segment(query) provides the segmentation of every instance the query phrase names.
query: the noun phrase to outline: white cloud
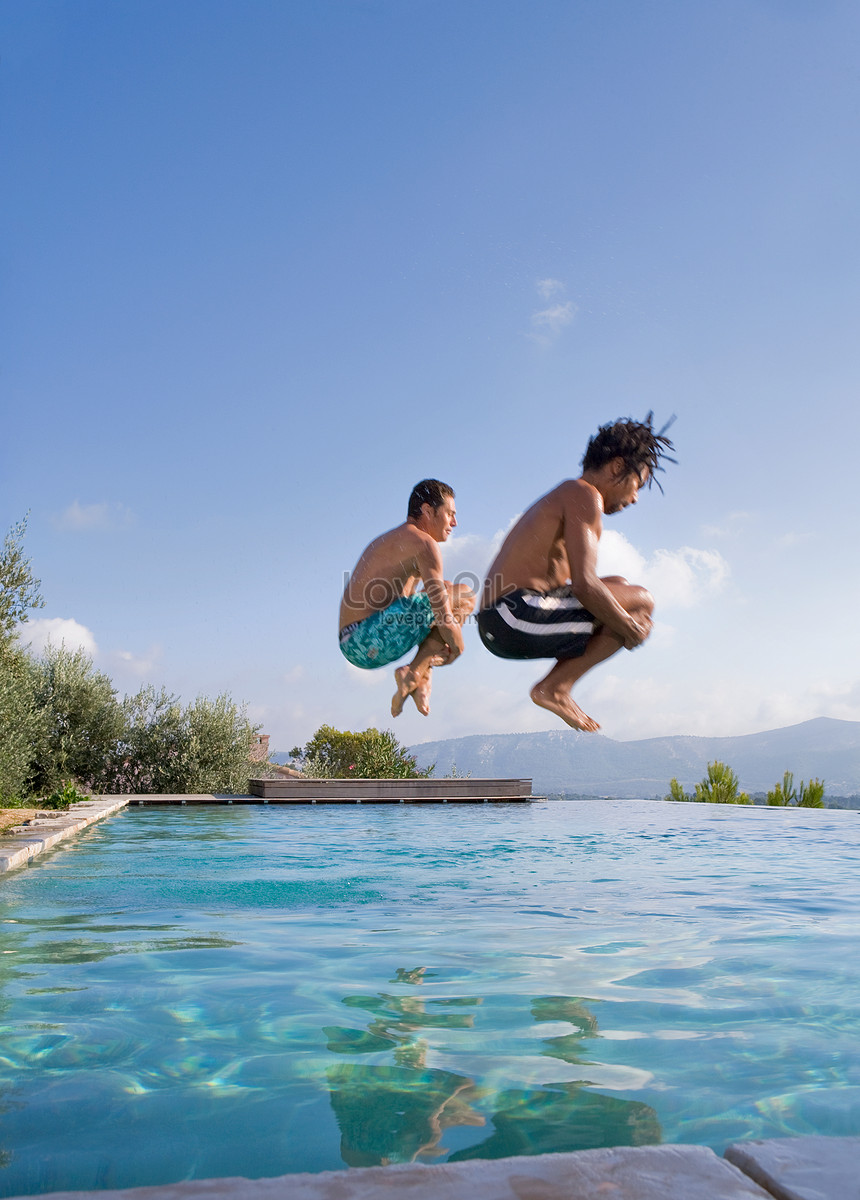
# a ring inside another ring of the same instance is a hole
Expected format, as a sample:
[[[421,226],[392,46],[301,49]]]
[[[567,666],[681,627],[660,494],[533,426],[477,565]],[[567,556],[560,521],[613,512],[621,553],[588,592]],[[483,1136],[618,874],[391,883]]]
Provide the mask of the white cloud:
[[[790,531],[778,537],[775,541],[775,545],[782,549],[790,549],[802,544],[811,540],[812,535],[808,532],[798,532]]]
[[[730,538],[737,537],[749,524],[752,519],[752,514],[744,511],[736,511],[728,514],[721,525],[707,525],[702,527],[702,535],[708,538]]]
[[[564,291],[565,287],[564,283],[556,279],[550,278],[546,278],[537,281],[536,286],[538,292],[544,300],[548,300]]]
[[[296,683],[305,678],[306,672],[304,666],[298,664],[282,674],[282,681],[285,683]]]
[[[643,585],[653,592],[660,607],[692,607],[723,586],[730,573],[729,565],[718,551],[682,547],[677,550],[658,549],[648,560],[619,532],[610,529],[602,534],[598,562],[599,575],[622,575],[632,583]]]
[[[129,509],[118,503],[111,504],[104,502],[82,506],[77,499],[53,520],[57,528],[66,531],[79,531],[97,529],[110,529],[119,528],[129,525],[133,519],[133,515]]]
[[[19,627],[18,630],[22,644],[29,644],[36,653],[42,653],[50,641],[54,648],[64,644],[68,650],[73,651],[80,649],[92,657],[98,652],[94,634],[87,628],[72,618],[36,618]]]
[[[533,314],[531,318],[532,334],[534,339],[545,343],[555,338],[564,328],[572,323],[578,310],[571,300],[550,306]]]
[[[151,676],[162,655],[162,649],[160,645],[154,643],[145,654],[138,654],[125,650],[115,652],[107,657],[111,660],[111,665],[115,665],[121,672],[139,680],[143,680]]]
[[[605,530],[601,536],[598,555],[598,572],[600,576],[613,575],[621,575],[633,583],[642,583],[646,568],[646,560],[624,535],[614,530]]]

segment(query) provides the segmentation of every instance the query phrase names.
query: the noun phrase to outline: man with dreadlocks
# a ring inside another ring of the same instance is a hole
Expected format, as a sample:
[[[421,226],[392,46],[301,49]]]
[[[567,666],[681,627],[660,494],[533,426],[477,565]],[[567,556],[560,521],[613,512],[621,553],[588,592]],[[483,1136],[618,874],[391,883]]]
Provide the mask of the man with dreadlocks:
[[[673,448],[664,430],[655,433],[650,412],[644,422],[621,420],[602,426],[588,444],[579,478],[562,482],[528,509],[509,532],[488,573],[476,622],[483,645],[498,657],[510,659],[556,658],[555,666],[531,690],[532,701],[561,717],[571,728],[595,732],[600,725],[573,701],[570,691],[588,671],[624,647],[632,651],[646,640],[652,628],[653,599],[649,592],[619,576],[597,576],[598,547],[604,514],[615,514],[636,501],[641,488],[650,485],[663,457]]]

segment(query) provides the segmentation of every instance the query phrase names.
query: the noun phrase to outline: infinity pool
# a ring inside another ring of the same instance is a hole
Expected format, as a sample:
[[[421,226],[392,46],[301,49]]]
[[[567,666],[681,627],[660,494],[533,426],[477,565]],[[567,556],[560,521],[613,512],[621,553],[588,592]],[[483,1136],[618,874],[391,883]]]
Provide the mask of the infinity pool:
[[[463,806],[151,808],[126,810],[0,883],[0,1195],[130,1186],[226,1175],[262,1176],[392,1162],[453,1160],[661,1142],[694,1142],[722,1150],[729,1141],[796,1134],[857,1134],[860,1116],[860,814],[608,801]]]

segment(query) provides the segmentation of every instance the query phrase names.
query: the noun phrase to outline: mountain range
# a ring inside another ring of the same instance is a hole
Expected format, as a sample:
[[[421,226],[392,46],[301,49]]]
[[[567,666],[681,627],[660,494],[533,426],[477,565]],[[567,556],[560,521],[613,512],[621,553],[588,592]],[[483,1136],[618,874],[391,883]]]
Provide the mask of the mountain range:
[[[758,733],[729,737],[670,736],[619,742],[605,736],[568,729],[522,734],[476,735],[417,744],[409,748],[422,768],[434,763],[439,777],[455,772],[476,777],[532,777],[535,795],[602,795],[643,798],[666,795],[671,777],[675,777],[689,791],[705,775],[708,763],[716,759],[728,764],[737,774],[741,789],[750,793],[769,791],[788,769],[794,773],[795,782],[817,778],[825,782],[827,797],[860,795],[860,723],[821,717],[795,725]]]

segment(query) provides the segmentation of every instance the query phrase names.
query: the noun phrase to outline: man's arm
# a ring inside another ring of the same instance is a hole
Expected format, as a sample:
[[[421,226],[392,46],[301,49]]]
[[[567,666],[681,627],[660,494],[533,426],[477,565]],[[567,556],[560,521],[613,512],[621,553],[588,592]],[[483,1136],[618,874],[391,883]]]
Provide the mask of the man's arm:
[[[427,535],[422,535],[415,556],[418,567],[431,607],[435,620],[435,625],[449,650],[449,663],[464,651],[464,643],[461,629],[452,613],[448,589],[443,577],[443,569],[441,556],[435,541]]]
[[[598,547],[602,529],[603,506],[599,493],[589,484],[578,481],[563,499],[564,540],[570,569],[572,590],[579,601],[603,625],[620,638],[627,649],[632,649],[644,642],[650,630],[638,624],[618,602],[613,594],[597,574]]]

